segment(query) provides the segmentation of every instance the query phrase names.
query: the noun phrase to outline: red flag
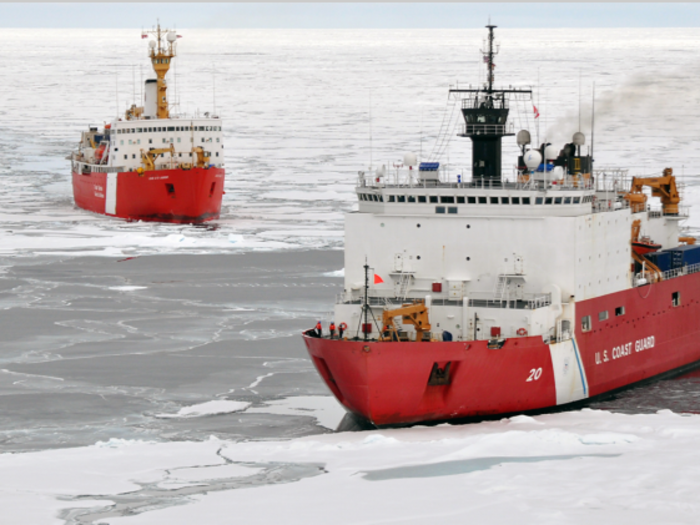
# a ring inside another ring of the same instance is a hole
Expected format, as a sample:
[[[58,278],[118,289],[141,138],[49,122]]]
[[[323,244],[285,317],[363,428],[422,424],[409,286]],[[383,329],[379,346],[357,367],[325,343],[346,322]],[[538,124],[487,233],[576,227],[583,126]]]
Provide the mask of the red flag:
[[[533,103],[534,116],[535,114],[534,118],[538,118],[540,115],[539,111],[538,110],[534,104]]]
[[[177,38],[182,38],[182,35],[177,35]]]
[[[142,38],[143,39],[148,38],[148,35],[144,33],[143,32],[141,36]]]
[[[378,275],[376,274],[374,274],[374,284],[380,284],[384,283],[383,279]]]

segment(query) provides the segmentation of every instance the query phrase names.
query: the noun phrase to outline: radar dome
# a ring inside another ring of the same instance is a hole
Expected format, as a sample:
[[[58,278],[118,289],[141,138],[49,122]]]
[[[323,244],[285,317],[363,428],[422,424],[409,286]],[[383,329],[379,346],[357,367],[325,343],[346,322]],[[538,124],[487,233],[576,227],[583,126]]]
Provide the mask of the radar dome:
[[[148,44],[151,49],[154,49],[156,46],[156,42],[152,40],[148,42],[150,43]]]
[[[531,143],[531,137],[529,131],[525,130],[522,130],[518,132],[516,140],[518,145],[521,146],[527,145]]]
[[[168,42],[172,43],[176,41],[177,39],[177,35],[175,32],[171,31],[172,32],[168,32],[167,37],[166,36]]]
[[[584,134],[580,132],[576,132],[573,136],[572,141],[574,145],[580,146],[585,144],[585,136]]]
[[[417,160],[417,156],[413,153],[405,153],[403,159],[403,164],[406,166],[415,166],[418,164]]]
[[[545,156],[546,160],[550,160],[555,159],[558,157],[559,153],[558,149],[554,146],[550,144],[546,146],[545,151]]]
[[[525,154],[523,158],[526,165],[531,172],[538,168],[542,161],[541,154],[536,150],[528,150]]]

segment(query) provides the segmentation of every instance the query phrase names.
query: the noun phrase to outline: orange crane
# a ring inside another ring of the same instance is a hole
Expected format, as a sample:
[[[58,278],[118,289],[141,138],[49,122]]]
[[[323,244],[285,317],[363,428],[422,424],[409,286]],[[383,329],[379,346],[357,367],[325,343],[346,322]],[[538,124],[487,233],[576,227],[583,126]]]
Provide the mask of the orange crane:
[[[149,151],[145,151],[141,148],[141,158],[143,166],[139,172],[141,174],[145,171],[155,171],[155,161],[160,154],[170,153],[172,159],[175,154],[174,145],[171,143],[169,148],[150,149]]]
[[[423,301],[422,300],[409,304],[405,304],[398,308],[391,310],[385,310],[382,315],[382,320],[383,326],[389,330],[390,334],[388,338],[381,338],[381,340],[398,340],[397,328],[394,323],[394,318],[398,316],[402,316],[402,324],[407,325],[411,325],[415,328],[416,334],[416,341],[421,342],[425,332],[430,331],[431,327],[428,315],[428,310]]]
[[[672,168],[665,168],[662,177],[655,177],[643,178],[633,177],[630,191],[623,198],[629,201],[633,213],[644,211],[646,207],[647,195],[643,193],[643,187],[651,187],[653,197],[660,197],[662,203],[664,215],[677,215],[680,198],[673,173]]]

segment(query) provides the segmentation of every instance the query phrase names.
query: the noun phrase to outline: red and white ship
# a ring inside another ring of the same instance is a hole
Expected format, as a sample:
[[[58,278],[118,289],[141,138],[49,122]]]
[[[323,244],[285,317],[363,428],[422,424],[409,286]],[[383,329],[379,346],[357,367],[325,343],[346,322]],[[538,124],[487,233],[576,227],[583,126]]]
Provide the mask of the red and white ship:
[[[166,75],[176,54],[176,43],[178,36],[175,32],[161,29],[159,25],[156,30],[142,33],[142,38],[149,38],[149,56],[157,78],[146,80],[143,106],[132,105],[125,115],[100,129],[93,127],[82,133],[79,147],[71,154],[73,191],[76,206],[93,212],[133,220],[157,221],[181,223],[198,223],[218,218],[220,213],[225,175],[221,120],[216,116],[205,115],[192,118],[170,114],[167,95]]]
[[[402,170],[360,173],[358,188],[359,209],[345,217],[345,290],[335,306],[334,322],[345,329],[342,336],[308,330],[303,337],[309,353],[325,383],[348,411],[380,426],[535,411],[583,401],[688,366],[700,360],[700,249],[693,238],[681,236],[680,222],[686,218],[671,169],[654,178],[628,178],[626,169],[594,170],[591,155],[582,151],[586,137],[577,131],[570,144],[529,148],[530,136],[525,129],[516,135],[522,153],[510,181],[501,174],[501,139],[515,134],[509,119],[509,100],[532,100],[529,90],[494,89],[494,27],[490,25],[483,58],[487,68],[487,83],[476,88],[451,90],[450,95],[458,99],[465,122],[461,135],[472,140],[472,179],[450,178],[436,162],[417,164],[414,154],[405,156]]]

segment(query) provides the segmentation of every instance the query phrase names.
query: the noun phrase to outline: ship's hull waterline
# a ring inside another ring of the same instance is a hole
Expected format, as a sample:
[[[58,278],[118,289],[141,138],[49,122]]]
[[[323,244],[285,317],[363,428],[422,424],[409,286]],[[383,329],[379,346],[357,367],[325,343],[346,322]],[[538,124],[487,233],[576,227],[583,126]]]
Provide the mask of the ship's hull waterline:
[[[140,174],[136,171],[113,173],[92,172],[84,173],[72,172],[72,182],[75,202],[78,207],[96,213],[132,220],[136,220],[181,223],[201,223],[219,218],[222,200],[225,172],[223,168],[194,168],[187,170],[180,169],[147,171]]]

